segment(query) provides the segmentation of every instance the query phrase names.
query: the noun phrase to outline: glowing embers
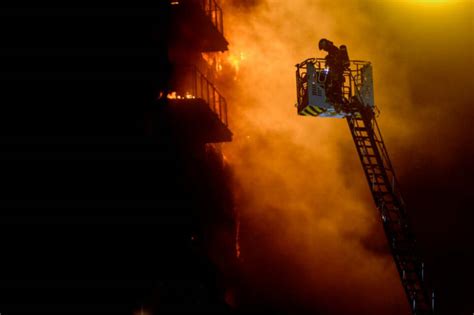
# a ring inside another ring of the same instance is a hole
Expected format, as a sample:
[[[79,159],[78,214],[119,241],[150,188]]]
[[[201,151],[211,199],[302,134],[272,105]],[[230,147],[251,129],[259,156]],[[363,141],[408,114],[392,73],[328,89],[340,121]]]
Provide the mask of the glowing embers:
[[[168,92],[167,99],[196,99],[196,96],[193,95],[189,92],[185,92],[185,94],[184,96],[177,94],[178,93],[174,91],[169,93]]]

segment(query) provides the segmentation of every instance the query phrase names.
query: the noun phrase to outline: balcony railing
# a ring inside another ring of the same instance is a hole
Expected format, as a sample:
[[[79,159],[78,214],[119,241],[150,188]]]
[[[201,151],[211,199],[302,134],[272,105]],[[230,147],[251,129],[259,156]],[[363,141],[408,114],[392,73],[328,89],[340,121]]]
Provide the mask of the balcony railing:
[[[192,67],[192,78],[193,88],[192,93],[196,98],[200,98],[204,100],[208,103],[210,107],[217,115],[221,121],[224,125],[228,126],[227,113],[227,104],[225,99],[218,91],[215,87],[196,67]]]
[[[227,104],[225,99],[222,95],[216,88],[213,83],[206,78],[206,76],[199,71],[196,66],[192,65],[188,66],[179,66],[179,70],[176,72],[176,76],[174,89],[175,93],[171,98],[186,99],[201,99],[207,103],[212,111],[216,114],[222,123],[226,126],[228,126],[227,110]]]
[[[172,11],[176,14],[175,29],[181,29],[181,26],[188,25],[190,32],[186,31],[179,32],[179,36],[188,42],[197,42],[201,44],[201,51],[209,52],[216,51],[224,51],[228,49],[228,43],[224,35],[223,10],[219,5],[217,0],[169,0]],[[189,30],[186,27],[182,29]]]
[[[221,7],[218,5],[216,0],[195,0],[199,2],[204,11],[218,31],[222,34],[224,34],[223,15]]]

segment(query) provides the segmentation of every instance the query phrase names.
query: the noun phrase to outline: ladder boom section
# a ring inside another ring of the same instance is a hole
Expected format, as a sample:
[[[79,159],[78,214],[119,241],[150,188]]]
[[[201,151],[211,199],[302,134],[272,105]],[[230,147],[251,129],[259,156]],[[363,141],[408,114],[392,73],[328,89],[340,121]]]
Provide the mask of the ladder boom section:
[[[359,114],[346,117],[358,154],[376,206],[380,213],[384,229],[392,254],[413,313],[417,315],[433,314],[433,307],[431,297],[424,284],[424,264],[416,254],[415,245],[415,239],[407,217],[405,205],[401,195],[395,173],[372,110],[357,103],[353,108]]]

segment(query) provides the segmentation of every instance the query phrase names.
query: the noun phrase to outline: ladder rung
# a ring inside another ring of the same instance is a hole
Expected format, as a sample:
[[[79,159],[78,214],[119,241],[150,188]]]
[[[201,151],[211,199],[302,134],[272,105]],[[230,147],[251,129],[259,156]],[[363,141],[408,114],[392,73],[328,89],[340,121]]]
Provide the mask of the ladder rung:
[[[383,165],[382,167],[380,167],[380,165],[379,164],[365,163],[363,163],[363,166],[366,167],[379,167],[382,169],[384,169]]]
[[[363,167],[366,168],[376,168],[381,170],[390,171],[390,169],[382,167],[381,167],[377,164],[375,164],[363,163]]]
[[[383,180],[384,176],[385,175],[378,173],[372,173],[371,171],[370,175],[373,179],[373,177],[378,178],[382,178]]]

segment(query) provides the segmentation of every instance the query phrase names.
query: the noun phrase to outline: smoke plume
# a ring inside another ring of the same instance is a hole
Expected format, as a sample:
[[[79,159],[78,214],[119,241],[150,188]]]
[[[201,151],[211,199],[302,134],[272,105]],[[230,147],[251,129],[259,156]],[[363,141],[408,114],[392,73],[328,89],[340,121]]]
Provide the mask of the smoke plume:
[[[426,4],[392,1],[320,1],[300,0],[232,1],[228,0],[223,3],[226,25],[226,36],[231,44],[230,52],[237,74],[227,76],[227,83],[223,83],[230,110],[229,117],[234,136],[234,142],[224,146],[224,151],[235,171],[237,203],[241,218],[242,306],[291,312],[310,311],[316,314],[409,314],[409,308],[382,230],[381,222],[372,200],[345,120],[320,119],[298,116],[294,104],[296,99],[294,65],[307,58],[325,56],[316,49],[320,38],[330,38],[336,45],[347,44],[351,59],[368,60],[373,64],[376,103],[383,113],[379,121],[396,168],[401,176],[401,184],[410,187],[411,164],[415,155],[419,161],[432,158],[435,165],[454,163],[456,156],[438,158],[445,148],[436,145],[430,134],[450,105],[443,100],[454,96],[459,113],[469,100],[456,94],[448,81],[445,91],[436,96],[432,94],[441,71],[454,69],[455,73],[462,73],[459,63],[448,65],[440,60],[452,52],[445,47],[436,51],[430,50],[438,37],[448,47],[458,47],[438,18],[444,14],[458,22],[451,30],[462,29],[456,36],[468,46],[455,50],[464,59],[471,57],[464,49],[472,49],[472,40],[468,40],[469,17],[462,13],[468,3],[453,4],[448,7],[421,7]],[[454,128],[455,120],[448,118],[453,134],[463,133]],[[468,88],[466,80],[455,88]],[[418,14],[421,9],[426,10],[420,22]],[[437,135],[448,140],[451,133]],[[421,37],[428,29],[433,34]],[[410,152],[420,146],[425,149]]]

